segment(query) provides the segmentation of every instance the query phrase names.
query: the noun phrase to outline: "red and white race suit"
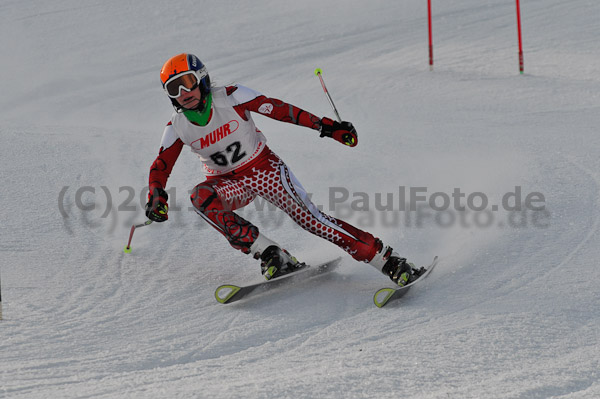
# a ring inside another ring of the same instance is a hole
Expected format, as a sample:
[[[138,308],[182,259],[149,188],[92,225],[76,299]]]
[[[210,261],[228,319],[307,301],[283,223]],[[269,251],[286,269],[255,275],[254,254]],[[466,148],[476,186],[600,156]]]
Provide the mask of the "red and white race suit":
[[[204,166],[206,180],[195,187],[191,196],[192,202],[198,214],[225,236],[233,247],[247,253],[258,235],[258,228],[232,211],[249,204],[256,196],[260,196],[284,211],[304,229],[337,245],[360,261],[370,261],[382,245],[372,235],[336,218],[324,214],[311,202],[305,190],[282,160],[266,146],[266,138],[256,127],[249,112],[256,112],[274,119],[319,130],[319,118],[314,115],[295,106],[273,98],[269,98],[244,86],[243,85],[212,88],[212,107],[210,119],[205,127],[189,121],[183,113],[175,113],[165,129],[159,153],[150,170],[149,185],[151,191],[158,188],[164,189],[172,169],[184,145],[188,145],[200,158]]]

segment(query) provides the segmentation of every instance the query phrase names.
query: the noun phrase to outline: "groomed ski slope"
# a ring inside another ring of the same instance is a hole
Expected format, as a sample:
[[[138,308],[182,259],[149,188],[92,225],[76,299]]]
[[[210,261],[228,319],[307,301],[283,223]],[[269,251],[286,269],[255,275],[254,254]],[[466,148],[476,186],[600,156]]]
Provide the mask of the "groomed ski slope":
[[[0,398],[197,398],[220,397],[285,398],[600,398],[600,269],[600,140],[598,132],[600,109],[600,5],[597,1],[522,0],[525,75],[518,74],[515,3],[509,0],[433,2],[435,71],[427,69],[426,1],[200,1],[160,2],[4,0],[0,30],[2,73],[0,88],[1,181],[0,266],[4,320],[0,321]],[[131,224],[145,221],[141,208],[149,167],[157,153],[162,130],[173,110],[159,85],[158,72],[164,60],[182,51],[200,56],[217,85],[237,82],[320,115],[334,116],[313,72],[319,66],[342,117],[355,123],[361,140],[354,150],[318,137],[317,132],[255,116],[258,126],[322,208],[377,235],[419,265],[441,256],[435,272],[397,304],[377,310],[371,295],[389,282],[369,266],[357,263],[339,249],[300,230],[283,214],[258,201],[241,212],[302,260],[312,262],[344,255],[339,270],[320,280],[228,306],[216,303],[212,293],[219,284],[260,281],[258,262],[234,251],[189,208],[188,191],[203,179],[199,161],[185,149],[168,184],[173,189],[169,222],[137,230],[131,255],[123,253]],[[399,211],[401,187],[427,189],[418,195],[465,193],[484,193],[489,200],[487,211]],[[524,198],[531,193],[543,194],[544,211],[490,211],[518,187]],[[382,204],[391,195],[394,211],[378,211]],[[349,198],[332,210],[330,204],[345,192]]]

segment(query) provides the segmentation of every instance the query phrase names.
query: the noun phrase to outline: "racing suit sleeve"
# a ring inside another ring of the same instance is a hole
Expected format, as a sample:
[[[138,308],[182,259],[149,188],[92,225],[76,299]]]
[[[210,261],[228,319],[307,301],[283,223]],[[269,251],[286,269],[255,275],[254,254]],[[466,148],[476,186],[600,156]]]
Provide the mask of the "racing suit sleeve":
[[[306,127],[317,130],[320,128],[320,118],[302,109],[278,99],[267,97],[260,93],[246,87],[239,85],[226,87],[227,93],[232,99],[234,103],[234,107],[240,116],[246,120],[249,118],[248,113],[255,112],[273,119]]]
[[[149,175],[149,191],[151,194],[154,190],[159,188],[164,190],[168,179],[175,163],[181,152],[184,144],[174,131],[170,121],[164,131],[160,149],[158,155],[152,164]]]

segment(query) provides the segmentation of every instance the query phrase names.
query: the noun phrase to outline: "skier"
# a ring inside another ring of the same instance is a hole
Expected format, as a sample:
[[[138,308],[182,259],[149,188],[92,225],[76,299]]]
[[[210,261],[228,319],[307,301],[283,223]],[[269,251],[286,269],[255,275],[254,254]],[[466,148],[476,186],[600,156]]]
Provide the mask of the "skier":
[[[326,117],[320,118],[295,106],[274,98],[270,98],[241,85],[218,87],[211,86],[209,75],[205,66],[195,55],[183,53],[166,60],[160,73],[163,88],[169,97],[175,110],[164,131],[159,154],[150,168],[148,201],[145,214],[151,221],[160,222],[168,220],[168,195],[165,190],[168,178],[185,143],[198,155],[203,164],[206,180],[193,188],[191,199],[196,212],[227,239],[232,247],[261,260],[261,272],[267,280],[292,272],[303,265],[252,224],[233,211],[249,204],[256,196],[260,196],[286,212],[302,228],[339,246],[357,260],[366,262],[390,277],[394,283],[402,287],[413,280],[412,269],[405,259],[372,235],[343,221],[322,213],[309,199],[305,190],[286,165],[266,144],[266,138],[255,125],[250,113],[256,112],[276,120],[295,124],[319,131],[321,137],[328,137],[350,147],[356,146],[358,141],[357,133],[351,122],[338,122]]]

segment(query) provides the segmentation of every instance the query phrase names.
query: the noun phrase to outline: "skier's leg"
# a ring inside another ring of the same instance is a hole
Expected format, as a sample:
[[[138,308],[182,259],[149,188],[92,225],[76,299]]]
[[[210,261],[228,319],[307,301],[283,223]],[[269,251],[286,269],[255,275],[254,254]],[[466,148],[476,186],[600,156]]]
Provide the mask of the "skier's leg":
[[[208,180],[196,186],[193,191],[191,199],[197,213],[222,234],[226,237],[232,247],[245,253],[261,259],[261,267],[263,275],[268,279],[288,273],[303,265],[276,243],[259,232],[258,228],[248,221],[238,215],[233,211],[249,204],[256,196],[235,180],[223,179],[208,179]]]
[[[236,214],[233,210],[243,207],[249,203],[254,199],[254,195],[247,190],[238,182],[229,180],[216,178],[217,179],[209,179],[204,182],[197,185],[192,191],[191,200],[196,212],[212,226],[225,236],[231,246],[245,253],[250,253],[250,248],[259,235],[258,228],[248,221]]]
[[[339,246],[359,261],[370,261],[379,250],[376,238],[369,233],[361,230],[346,222],[328,215],[320,211],[309,198],[306,191],[282,160],[275,154],[271,152],[266,162],[262,163],[260,173],[245,177],[242,182],[254,192],[284,211],[299,225],[306,230]]]
[[[284,211],[299,225],[306,230],[337,245],[351,255],[354,259],[368,263],[400,285],[406,284],[410,278],[411,269],[406,260],[393,251],[391,247],[387,246],[368,232],[359,229],[344,221],[328,215],[320,211],[309,198],[306,191],[282,160],[276,154],[271,153],[268,158],[268,163],[263,163],[261,173],[248,177],[242,181],[255,192]]]

